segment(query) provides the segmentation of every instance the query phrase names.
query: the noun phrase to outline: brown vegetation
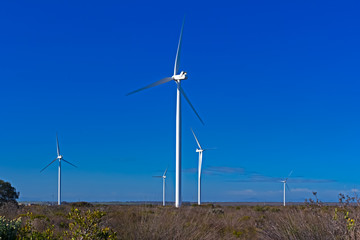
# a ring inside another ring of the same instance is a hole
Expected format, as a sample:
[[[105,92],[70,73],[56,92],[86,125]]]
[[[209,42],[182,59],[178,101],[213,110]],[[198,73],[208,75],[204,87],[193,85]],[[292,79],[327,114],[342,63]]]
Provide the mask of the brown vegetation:
[[[184,206],[179,209],[169,206],[165,207],[153,205],[130,206],[122,205],[95,205],[84,203],[80,203],[58,206],[45,206],[37,205],[14,208],[10,206],[0,209],[0,214],[10,219],[20,216],[24,219],[28,217],[27,213],[32,212],[32,229],[42,233],[53,226],[53,238],[56,239],[63,232],[69,231],[70,222],[68,214],[76,209],[83,213],[98,210],[105,214],[97,224],[116,232],[116,239],[252,239],[302,239],[306,240],[317,239],[355,239],[360,238],[360,231],[358,225],[360,218],[360,209],[354,200],[341,195],[342,200],[338,206],[325,206],[319,201],[311,201],[299,206],[280,207],[268,206],[228,206],[224,207],[211,205],[199,206]]]

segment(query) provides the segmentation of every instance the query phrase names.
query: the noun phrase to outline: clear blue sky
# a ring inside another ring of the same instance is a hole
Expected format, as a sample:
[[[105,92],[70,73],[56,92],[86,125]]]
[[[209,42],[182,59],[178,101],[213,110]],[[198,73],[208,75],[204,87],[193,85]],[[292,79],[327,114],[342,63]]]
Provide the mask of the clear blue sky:
[[[56,156],[55,133],[59,134],[60,146],[65,159],[80,167],[76,168],[63,164],[63,201],[92,201],[161,200],[161,180],[150,177],[161,174],[168,165],[167,200],[174,201],[175,137],[175,107],[176,89],[173,82],[127,97],[126,93],[171,75],[182,21],[186,13],[180,69],[188,72],[189,79],[183,82],[184,89],[205,122],[203,127],[184,100],[183,109],[183,201],[195,201],[197,193],[197,161],[196,144],[191,134],[190,127],[195,130],[202,145],[218,149],[204,153],[203,201],[282,201],[282,185],[277,181],[294,169],[289,185],[293,190],[288,194],[289,201],[301,201],[312,196],[311,191],[316,191],[322,201],[337,201],[337,193],[349,193],[360,186],[360,119],[359,68],[360,60],[359,3],[355,1],[220,1],[213,3],[205,1],[61,1],[1,1],[0,6],[0,98],[1,102],[0,127],[0,178],[11,182],[21,193],[20,200],[55,200],[57,192],[57,168],[55,164],[42,173],[38,172]]]

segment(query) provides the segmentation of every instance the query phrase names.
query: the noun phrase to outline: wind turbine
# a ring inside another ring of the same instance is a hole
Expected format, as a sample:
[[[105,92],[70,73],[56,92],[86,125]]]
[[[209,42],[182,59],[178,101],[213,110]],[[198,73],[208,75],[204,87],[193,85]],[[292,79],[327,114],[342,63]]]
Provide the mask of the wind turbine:
[[[290,188],[288,186],[287,181],[288,179],[291,175],[293,171],[291,171],[286,179],[285,179],[279,182],[282,182],[284,184],[283,187],[283,206],[287,205],[286,204],[286,186],[290,192]]]
[[[210,150],[214,148],[203,149],[200,144],[193,130],[191,129],[192,132],[199,148],[195,151],[199,153],[198,174],[198,205],[201,205],[201,178],[202,160],[203,152],[207,150]]]
[[[58,139],[58,135],[56,133],[57,151],[57,157],[45,167],[39,172],[41,172],[43,171],[53,163],[54,163],[57,159],[59,163],[58,170],[58,205],[61,205],[61,161],[63,161],[75,167],[78,167],[64,159],[62,155],[60,153],[59,143]]]
[[[179,70],[180,60],[180,53],[182,41],[182,37],[184,25],[183,21],[176,55],[173,76],[164,78],[147,86],[131,92],[127,94],[127,96],[149,88],[153,87],[172,81],[176,82],[177,88],[177,92],[176,115],[176,173],[175,202],[175,206],[180,207],[182,202],[181,191],[181,94],[186,100],[192,109],[203,125],[204,123],[198,114],[185,93],[181,86],[181,80],[187,80],[187,72],[182,71],[178,74]]]
[[[166,178],[167,168],[162,176],[152,176],[158,178],[162,178],[163,180],[163,206],[165,206],[165,184]]]

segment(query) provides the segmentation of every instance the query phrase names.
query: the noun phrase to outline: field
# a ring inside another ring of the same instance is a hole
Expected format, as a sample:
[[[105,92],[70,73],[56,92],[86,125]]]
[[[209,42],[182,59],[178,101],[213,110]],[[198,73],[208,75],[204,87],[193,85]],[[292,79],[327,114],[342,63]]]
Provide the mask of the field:
[[[360,235],[358,224],[360,220],[360,210],[356,202],[343,198],[337,206],[328,206],[316,201],[311,201],[301,205],[285,206],[224,206],[209,204],[202,206],[183,206],[179,209],[169,206],[164,207],[156,205],[115,205],[93,204],[82,202],[56,206],[35,205],[17,207],[13,205],[5,205],[1,207],[0,214],[8,219],[22,218],[22,226],[27,225],[27,231],[22,234],[29,236],[32,231],[44,237],[47,230],[52,239],[57,239],[61,236],[66,236],[70,239],[69,232],[77,230],[77,234],[91,232],[94,225],[103,231],[115,232],[114,239],[253,239],[358,239]],[[86,239],[76,235],[78,239]],[[64,235],[64,231],[69,233]]]

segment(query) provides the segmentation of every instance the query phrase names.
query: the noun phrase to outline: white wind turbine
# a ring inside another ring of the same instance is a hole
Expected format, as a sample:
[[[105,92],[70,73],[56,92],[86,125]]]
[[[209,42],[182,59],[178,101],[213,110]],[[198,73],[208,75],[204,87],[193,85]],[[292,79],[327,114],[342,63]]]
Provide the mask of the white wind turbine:
[[[203,149],[200,144],[193,130],[191,129],[192,132],[199,148],[195,151],[199,153],[198,174],[198,205],[201,205],[201,178],[202,160],[203,152],[207,150],[210,150],[215,148],[211,148]]]
[[[291,175],[293,171],[291,171],[286,179],[285,179],[281,181],[279,181],[283,183],[283,206],[287,205],[286,204],[286,186],[290,192],[290,188],[288,186],[287,181],[288,179]]]
[[[58,170],[58,205],[61,205],[61,161],[63,161],[75,167],[78,167],[73,164],[65,160],[61,154],[60,153],[59,143],[57,134],[56,133],[57,149],[57,158],[56,158],[50,163],[39,172],[41,172],[43,171],[53,163],[54,163],[57,159],[59,163]]]
[[[180,35],[175,61],[174,71],[173,76],[162,79],[149,85],[139,89],[131,92],[127,94],[127,96],[143,90],[163,84],[172,81],[176,82],[177,88],[177,93],[176,116],[176,171],[175,202],[175,206],[180,207],[182,202],[181,191],[181,94],[186,100],[203,125],[204,123],[198,114],[185,93],[181,86],[181,80],[187,80],[187,72],[182,71],[178,74],[179,70],[180,58],[180,53],[182,41],[182,37],[184,25],[184,22],[183,22]]]
[[[152,176],[158,178],[162,178],[163,180],[163,206],[165,206],[165,185],[167,169],[166,169],[163,175],[161,176]]]

